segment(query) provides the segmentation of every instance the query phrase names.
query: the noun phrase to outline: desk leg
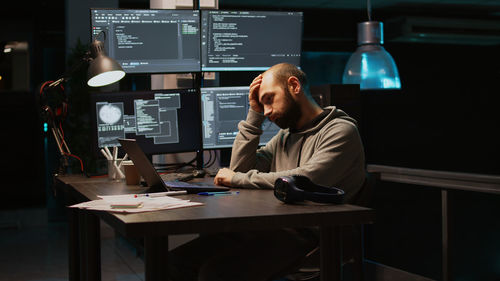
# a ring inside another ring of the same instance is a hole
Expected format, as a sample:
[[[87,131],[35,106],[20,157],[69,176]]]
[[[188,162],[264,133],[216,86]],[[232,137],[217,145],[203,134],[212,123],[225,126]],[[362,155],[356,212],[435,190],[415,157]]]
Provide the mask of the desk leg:
[[[85,281],[101,281],[101,262],[100,255],[101,251],[100,246],[100,221],[98,217],[86,211],[80,211],[79,219],[80,241],[80,280]]]
[[[340,226],[326,227],[321,227],[320,230],[320,281],[339,281],[342,279],[341,262],[342,258],[341,245],[341,235]]]
[[[450,214],[449,199],[449,195],[447,190],[443,189],[441,192],[442,206],[441,204],[442,210],[442,281],[451,281],[452,279],[451,268],[450,263],[451,265],[450,257],[451,259],[451,249],[449,241],[450,235],[449,230],[450,232]]]
[[[354,264],[353,269],[353,280],[360,281],[364,280],[364,237],[363,233],[364,231],[364,227],[361,223],[361,225],[356,225],[352,226],[353,232],[352,240],[353,241]]]
[[[79,235],[79,220],[78,209],[72,208],[68,208],[68,225],[69,229],[68,250],[68,265],[69,281],[76,281],[80,280],[80,266]]]
[[[145,237],[144,240],[145,271],[145,281],[160,281],[167,280],[167,273],[168,251],[168,236],[163,237]]]

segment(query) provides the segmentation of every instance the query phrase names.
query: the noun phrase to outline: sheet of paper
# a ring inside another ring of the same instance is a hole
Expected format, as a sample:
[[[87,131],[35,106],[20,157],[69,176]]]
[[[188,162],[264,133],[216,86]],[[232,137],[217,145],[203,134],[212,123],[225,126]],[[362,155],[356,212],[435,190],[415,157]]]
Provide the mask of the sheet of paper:
[[[97,210],[124,213],[135,213],[153,211],[170,209],[203,205],[203,203],[180,199],[167,196],[155,197],[140,197],[136,198],[131,195],[120,195],[116,196],[103,196],[103,199],[94,200],[81,203],[70,206],[72,208],[78,208],[92,210]],[[140,208],[112,208],[111,205],[132,205],[139,202],[143,202]]]
[[[156,196],[156,194],[159,194],[168,195],[167,192],[163,192],[165,193],[150,193],[151,196],[144,196],[144,194],[135,195],[135,194],[114,195],[103,195],[97,196],[100,198],[107,201],[112,202],[122,200],[128,200],[132,199],[133,200],[137,200],[147,198],[165,198],[166,201],[177,201],[175,200],[185,201],[185,200],[168,196]],[[182,194],[186,194],[186,192],[180,191]]]

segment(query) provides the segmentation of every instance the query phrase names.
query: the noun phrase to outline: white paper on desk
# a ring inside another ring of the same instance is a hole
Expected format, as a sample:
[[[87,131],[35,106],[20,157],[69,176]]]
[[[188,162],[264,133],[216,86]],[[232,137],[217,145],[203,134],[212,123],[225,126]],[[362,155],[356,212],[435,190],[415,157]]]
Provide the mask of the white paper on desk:
[[[173,199],[177,200],[178,199],[171,196],[187,194],[187,192],[185,191],[168,191],[166,192],[160,192],[145,194],[132,194],[112,195],[99,195],[96,197],[107,200],[131,198],[158,197],[168,196]]]
[[[144,197],[136,198],[128,196],[127,197],[121,196],[106,196],[105,199],[94,200],[73,205],[69,207],[93,210],[97,210],[113,212],[128,213],[135,213],[170,209],[203,205],[202,203],[179,199],[166,196],[150,198],[148,197]],[[134,200],[144,202],[141,208],[111,208],[111,204],[116,205],[123,203],[131,204]]]
[[[143,201],[147,199],[153,199],[160,198],[164,199],[163,202],[171,202],[186,201],[190,201],[188,200],[176,198],[169,196],[163,196],[153,197],[143,196],[137,197],[133,194],[125,194],[123,195],[103,195],[97,196],[100,198],[106,201],[111,202],[115,202],[125,200],[125,201],[132,200],[138,200]]]

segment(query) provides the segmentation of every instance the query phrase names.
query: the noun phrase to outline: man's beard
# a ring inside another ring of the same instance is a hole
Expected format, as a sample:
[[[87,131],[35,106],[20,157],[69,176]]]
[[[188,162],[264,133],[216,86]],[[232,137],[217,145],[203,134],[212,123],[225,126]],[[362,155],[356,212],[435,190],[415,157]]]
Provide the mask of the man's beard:
[[[281,117],[274,119],[274,123],[282,129],[286,129],[288,128],[295,129],[298,122],[302,115],[301,109],[299,104],[293,98],[288,88],[286,88],[285,95],[287,105]]]

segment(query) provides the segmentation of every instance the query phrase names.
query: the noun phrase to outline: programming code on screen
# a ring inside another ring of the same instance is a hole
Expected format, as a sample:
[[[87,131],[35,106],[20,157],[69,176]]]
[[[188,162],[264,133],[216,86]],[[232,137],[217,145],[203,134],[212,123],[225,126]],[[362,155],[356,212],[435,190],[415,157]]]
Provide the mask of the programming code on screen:
[[[291,63],[300,67],[301,42],[302,38],[302,12],[243,11],[203,10],[202,15],[202,71],[256,71],[265,70],[275,64],[283,62]]]
[[[157,154],[175,152],[196,151],[201,149],[201,138],[199,96],[195,89],[180,89],[178,90],[167,90],[132,92],[104,93],[94,93],[91,97],[93,109],[91,114],[95,135],[96,148],[119,146],[118,138],[135,138],[147,154]]]
[[[241,120],[245,120],[249,109],[248,97],[249,87],[223,87],[201,88],[201,100],[203,145],[203,149],[231,148],[238,131],[238,124]],[[266,119],[262,126],[263,132],[260,138],[259,145],[265,145],[279,130],[278,126]]]
[[[108,55],[116,60],[127,73],[158,73],[181,72],[195,72],[200,71],[200,25],[199,11],[195,10],[146,10],[106,9],[91,9],[92,37],[96,38],[103,30],[105,34],[105,48]],[[98,37],[100,41],[103,37]]]

